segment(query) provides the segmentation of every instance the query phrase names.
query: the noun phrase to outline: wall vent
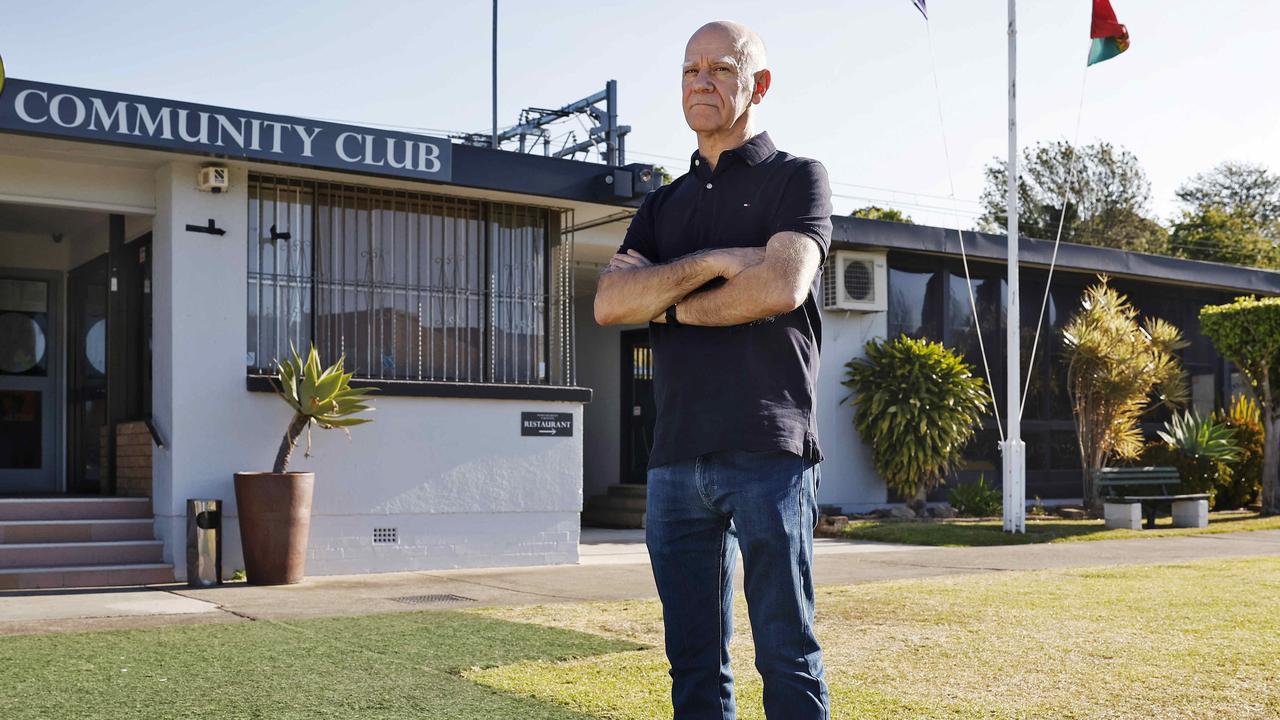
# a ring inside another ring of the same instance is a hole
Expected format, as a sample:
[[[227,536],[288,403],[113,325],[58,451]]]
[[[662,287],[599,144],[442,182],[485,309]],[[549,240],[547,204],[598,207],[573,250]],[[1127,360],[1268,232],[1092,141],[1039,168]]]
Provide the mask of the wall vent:
[[[397,528],[373,528],[373,544],[398,544],[398,537]]]

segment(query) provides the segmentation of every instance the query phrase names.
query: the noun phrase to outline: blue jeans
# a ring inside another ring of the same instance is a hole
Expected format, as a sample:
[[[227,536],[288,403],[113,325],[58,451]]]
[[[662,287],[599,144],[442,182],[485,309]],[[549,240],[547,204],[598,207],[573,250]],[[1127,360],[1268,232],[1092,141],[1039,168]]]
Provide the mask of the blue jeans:
[[[663,609],[667,655],[671,668],[673,702],[676,720],[733,720],[736,716],[733,681],[729,660],[729,643],[732,632],[733,575],[739,548],[743,554],[745,592],[756,652],[756,668],[763,678],[765,715],[772,719],[827,719],[829,705],[821,652],[814,633],[814,592],[812,578],[812,533],[818,517],[815,495],[820,479],[819,466],[786,451],[749,452],[736,450],[712,453],[648,470],[646,540]]]

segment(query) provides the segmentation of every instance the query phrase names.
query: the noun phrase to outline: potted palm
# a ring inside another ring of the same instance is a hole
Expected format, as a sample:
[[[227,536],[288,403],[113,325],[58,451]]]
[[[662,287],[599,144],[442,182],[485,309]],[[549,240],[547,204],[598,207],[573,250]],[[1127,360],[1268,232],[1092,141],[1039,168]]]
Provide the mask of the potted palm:
[[[271,472],[238,472],[233,476],[247,581],[252,584],[269,585],[298,583],[304,574],[314,480],[313,472],[288,472],[288,464],[304,430],[308,432],[307,457],[310,449],[310,427],[313,423],[325,429],[342,428],[369,422],[369,418],[351,417],[356,413],[369,410],[367,389],[352,389],[349,384],[352,374],[343,372],[343,357],[327,368],[322,368],[317,350],[312,346],[304,362],[292,347],[290,359],[277,362],[277,393],[293,409],[293,416],[282,440]]]

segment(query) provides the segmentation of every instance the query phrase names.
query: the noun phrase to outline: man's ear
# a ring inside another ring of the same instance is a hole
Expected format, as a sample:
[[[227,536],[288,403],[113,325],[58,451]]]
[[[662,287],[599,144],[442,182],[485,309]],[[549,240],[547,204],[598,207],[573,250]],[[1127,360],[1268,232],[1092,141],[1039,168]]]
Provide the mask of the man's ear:
[[[752,99],[752,104],[757,104],[761,102],[769,89],[771,82],[771,73],[768,69],[764,69],[757,72],[754,77],[754,83]]]

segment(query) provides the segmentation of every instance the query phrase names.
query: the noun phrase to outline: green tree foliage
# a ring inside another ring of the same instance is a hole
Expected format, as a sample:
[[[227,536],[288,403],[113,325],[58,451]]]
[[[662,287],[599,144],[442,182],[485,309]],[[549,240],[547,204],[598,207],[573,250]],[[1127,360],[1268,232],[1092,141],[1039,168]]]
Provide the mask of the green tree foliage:
[[[1086,289],[1079,308],[1063,329],[1068,392],[1072,405],[1081,458],[1084,503],[1096,513],[1102,506],[1092,474],[1113,459],[1135,460],[1143,451],[1143,438],[1138,422],[1145,412],[1156,405],[1179,406],[1187,400],[1187,382],[1176,351],[1187,345],[1177,327],[1157,318],[1138,319],[1138,314],[1126,297],[1109,286],[1107,277],[1101,276],[1098,283]]]
[[[1237,395],[1228,408],[1217,413],[1217,417],[1233,429],[1241,455],[1232,465],[1231,479],[1218,488],[1215,509],[1227,510],[1245,507],[1257,501],[1261,487],[1265,435],[1261,413],[1256,401],[1246,395]]]
[[[872,205],[857,209],[850,213],[850,216],[858,218],[896,222],[907,224],[915,224],[910,217],[897,209],[887,208]]]
[[[1173,226],[1170,241],[1172,253],[1183,257],[1257,267],[1280,268],[1280,191],[1280,175],[1272,173],[1263,166],[1244,163],[1224,162],[1208,172],[1196,175],[1177,190],[1177,197],[1186,206]]]
[[[1215,208],[1249,221],[1257,228],[1269,228],[1273,231],[1280,220],[1280,174],[1272,173],[1263,165],[1233,162],[1223,162],[1208,172],[1195,175],[1177,190],[1177,197],[1191,209]]]
[[[1150,184],[1136,157],[1130,152],[1104,142],[1074,148],[1069,142],[1059,141],[1024,148],[1019,166],[1020,174],[1018,185],[1019,231],[1023,236],[1053,240],[1062,221],[1062,241],[1154,253],[1167,252],[1168,232],[1146,214],[1150,199]],[[1003,234],[1007,225],[1006,198],[1007,170],[1003,160],[996,159],[986,169],[986,185],[980,200],[985,210],[979,219],[979,230]]]
[[[1280,253],[1272,240],[1264,236],[1256,224],[1241,214],[1210,206],[1206,206],[1193,211],[1185,211],[1179,221],[1174,224],[1171,234],[1170,243],[1171,254],[1185,258],[1256,267],[1280,267]]]
[[[974,434],[988,398],[983,381],[973,376],[970,366],[958,355],[937,342],[903,336],[887,341],[872,340],[865,346],[865,357],[846,363],[847,379],[842,383],[852,391],[842,402],[852,399],[855,406],[854,424],[863,440],[871,447],[875,465],[887,484],[901,495],[914,497],[913,507],[922,508],[928,491],[942,483],[946,474],[952,471],[961,459],[962,450]]]
[[[1258,404],[1265,433],[1262,480],[1262,506],[1264,514],[1280,514],[1280,449],[1277,445],[1277,422],[1280,418],[1280,298],[1262,298],[1242,297],[1229,304],[1203,307],[1200,312],[1201,331],[1209,338],[1220,354],[1233,362],[1245,377],[1250,395]]]
[[[1179,493],[1209,493],[1210,504],[1216,506],[1216,498],[1221,488],[1232,485],[1233,465],[1241,456],[1234,429],[1216,416],[1202,417],[1192,409],[1172,417],[1158,433],[1159,441],[1153,444],[1147,456],[1149,462],[1156,465],[1172,465],[1178,469],[1181,482],[1178,489]]]
[[[661,185],[665,185],[670,184],[673,180],[673,178],[669,171],[663,166],[654,166],[654,170],[659,176],[661,180]]]

